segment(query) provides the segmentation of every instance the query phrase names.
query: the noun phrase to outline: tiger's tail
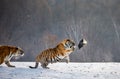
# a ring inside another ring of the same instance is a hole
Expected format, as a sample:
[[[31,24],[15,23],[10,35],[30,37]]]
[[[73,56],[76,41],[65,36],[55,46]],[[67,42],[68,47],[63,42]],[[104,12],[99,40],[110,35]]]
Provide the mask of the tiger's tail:
[[[35,67],[29,66],[29,68],[34,69],[38,68],[39,62],[36,62],[35,65]]]

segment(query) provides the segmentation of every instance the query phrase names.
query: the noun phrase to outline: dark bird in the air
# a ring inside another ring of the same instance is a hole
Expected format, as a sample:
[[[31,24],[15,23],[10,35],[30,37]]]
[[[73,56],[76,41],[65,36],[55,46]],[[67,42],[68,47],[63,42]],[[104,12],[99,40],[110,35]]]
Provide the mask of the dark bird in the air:
[[[85,39],[81,39],[78,45],[78,47],[79,49],[88,43],[87,42]]]

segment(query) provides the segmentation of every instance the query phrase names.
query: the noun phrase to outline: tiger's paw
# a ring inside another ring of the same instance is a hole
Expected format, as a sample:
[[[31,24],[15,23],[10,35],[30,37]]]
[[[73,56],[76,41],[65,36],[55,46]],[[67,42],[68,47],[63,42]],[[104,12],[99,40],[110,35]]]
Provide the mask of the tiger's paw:
[[[68,60],[66,60],[67,65],[70,61]]]
[[[51,69],[48,67],[42,67],[45,69]]]

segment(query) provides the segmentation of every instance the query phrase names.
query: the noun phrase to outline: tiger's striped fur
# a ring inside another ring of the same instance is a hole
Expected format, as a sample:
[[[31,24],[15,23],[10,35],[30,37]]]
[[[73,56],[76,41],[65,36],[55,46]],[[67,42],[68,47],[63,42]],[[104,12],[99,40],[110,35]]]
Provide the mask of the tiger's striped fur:
[[[36,60],[35,67],[29,66],[31,68],[37,68],[39,64],[40,61],[42,67],[45,68],[49,68],[47,67],[49,63],[55,63],[61,61],[63,59],[65,59],[68,64],[69,60],[69,54],[73,52],[75,49],[75,44],[72,40],[68,39],[66,39],[64,40],[58,44],[55,48],[50,48],[41,52],[38,56],[37,54]]]
[[[13,56],[19,57],[17,56],[23,56],[24,54],[23,50],[21,48],[13,46],[7,46],[1,45],[0,48],[0,64],[4,63],[5,61],[5,64],[9,67],[16,67],[12,65],[11,66],[10,61]]]

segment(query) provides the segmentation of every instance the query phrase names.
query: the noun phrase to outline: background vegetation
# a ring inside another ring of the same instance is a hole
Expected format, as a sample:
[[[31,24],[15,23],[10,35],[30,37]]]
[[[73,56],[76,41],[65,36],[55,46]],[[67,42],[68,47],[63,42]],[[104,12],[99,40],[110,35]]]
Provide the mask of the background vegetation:
[[[93,62],[112,61],[119,62],[120,60],[120,7],[120,0],[0,0],[0,44],[3,45],[13,45],[18,46],[24,49],[26,55],[22,58],[18,60],[23,61],[33,61],[38,53],[43,50],[47,48],[54,47],[57,43],[66,38],[69,38],[74,39],[77,45],[78,43],[81,38],[85,38],[88,42],[88,45],[84,47],[80,50],[77,50],[72,54],[70,56],[71,61],[86,62]]]

